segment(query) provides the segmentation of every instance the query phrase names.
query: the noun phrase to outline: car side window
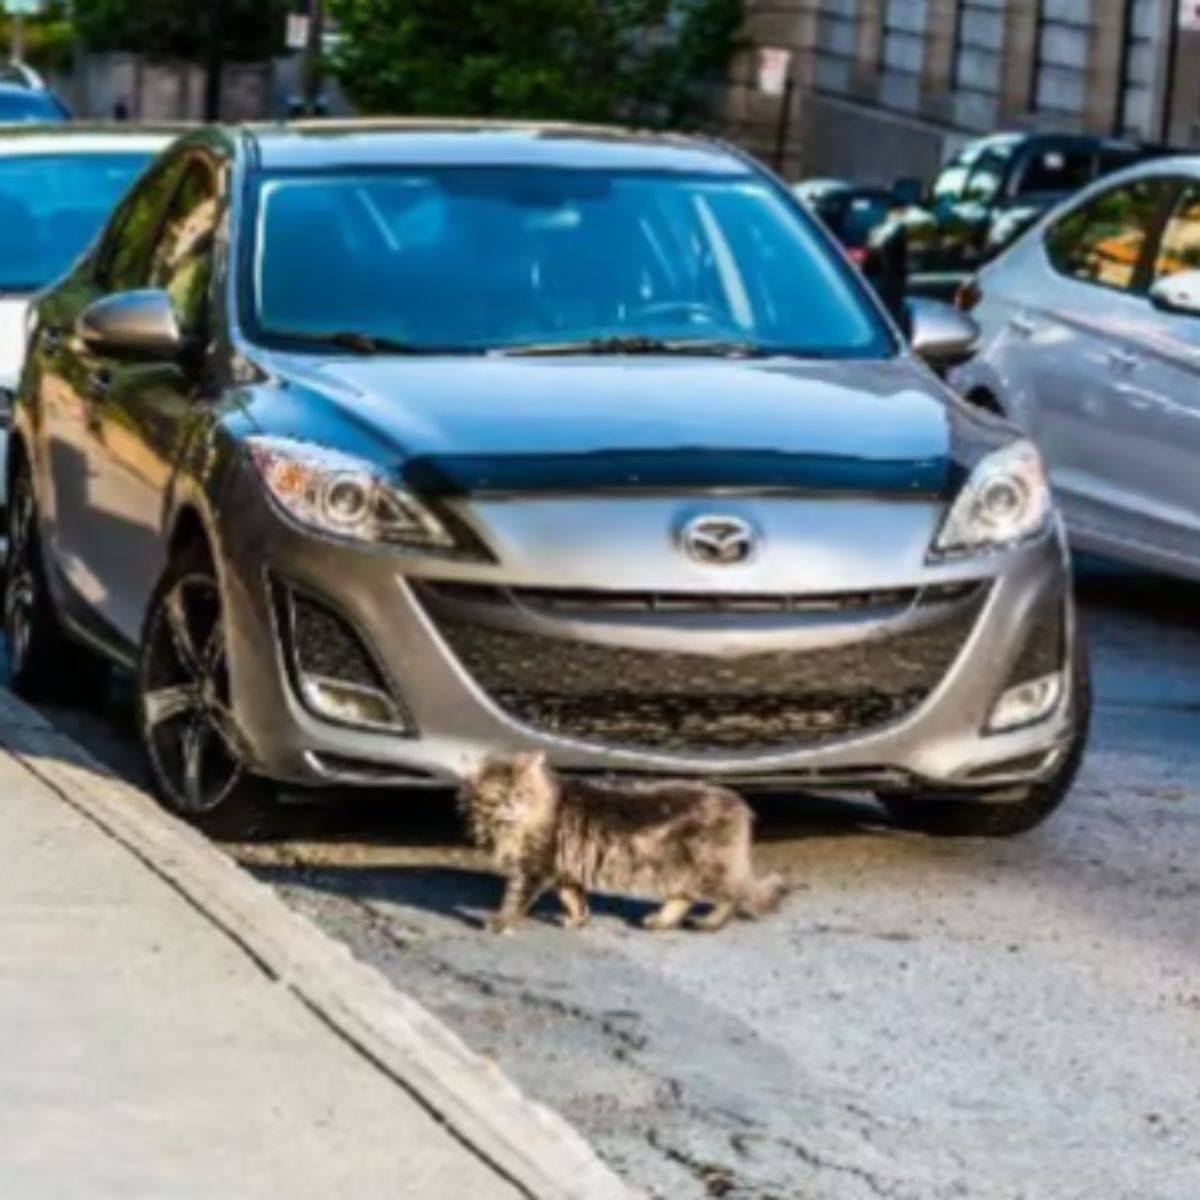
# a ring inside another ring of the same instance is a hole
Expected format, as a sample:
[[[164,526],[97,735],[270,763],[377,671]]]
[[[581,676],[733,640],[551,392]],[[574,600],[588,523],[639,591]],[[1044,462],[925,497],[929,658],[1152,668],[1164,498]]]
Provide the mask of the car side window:
[[[214,170],[204,160],[194,159],[188,166],[168,209],[150,256],[147,285],[167,292],[172,299],[181,332],[187,337],[202,334],[207,312],[207,303],[212,275],[213,248],[219,217],[220,190]]]
[[[1086,185],[1096,175],[1096,158],[1094,153],[1088,150],[1047,148],[1036,152],[1030,156],[1024,165],[1019,183],[1016,188],[1016,195],[1027,195],[1043,193],[1072,192]]]
[[[164,208],[179,178],[178,162],[166,164],[146,177],[122,206],[107,232],[101,249],[97,277],[102,287],[110,293],[132,290],[145,286],[147,263],[152,242],[157,232]]]
[[[989,204],[999,196],[1004,184],[1006,165],[1006,159],[1000,155],[992,153],[984,153],[971,171],[963,196],[965,201],[984,205]]]
[[[1200,185],[1190,185],[1183,189],[1164,227],[1154,260],[1153,279],[1156,280],[1186,271],[1200,270]]]
[[[1051,263],[1058,272],[1073,279],[1121,291],[1131,291],[1137,283],[1138,268],[1148,239],[1156,221],[1164,193],[1164,184],[1159,181],[1141,181],[1108,191],[1058,220],[1047,232],[1045,244]]]

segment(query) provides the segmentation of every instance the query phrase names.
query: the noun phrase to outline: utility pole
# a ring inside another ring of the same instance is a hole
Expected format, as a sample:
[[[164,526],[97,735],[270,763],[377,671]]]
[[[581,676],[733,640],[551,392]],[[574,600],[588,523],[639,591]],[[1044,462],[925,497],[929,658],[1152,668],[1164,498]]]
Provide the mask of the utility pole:
[[[223,50],[224,20],[226,0],[207,0],[208,15],[206,33],[204,115],[205,121],[214,122],[220,119],[224,57]]]
[[[322,82],[324,15],[324,0],[308,0],[308,18],[307,42],[304,53],[302,94],[305,116],[317,116]]]

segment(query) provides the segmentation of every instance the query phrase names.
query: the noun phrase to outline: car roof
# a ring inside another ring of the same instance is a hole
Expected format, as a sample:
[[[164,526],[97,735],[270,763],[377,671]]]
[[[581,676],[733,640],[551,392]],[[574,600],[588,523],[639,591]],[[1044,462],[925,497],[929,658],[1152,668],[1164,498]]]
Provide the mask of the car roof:
[[[242,126],[259,166],[273,170],[314,170],[406,164],[429,166],[446,165],[547,166],[639,169],[743,175],[749,170],[747,159],[720,143],[677,135],[606,127],[556,123],[429,120],[344,121],[322,120],[286,124]]]
[[[57,124],[15,123],[0,125],[0,158],[25,155],[102,153],[112,151],[159,151],[193,127],[189,125],[145,125],[123,122],[101,123],[72,122]]]

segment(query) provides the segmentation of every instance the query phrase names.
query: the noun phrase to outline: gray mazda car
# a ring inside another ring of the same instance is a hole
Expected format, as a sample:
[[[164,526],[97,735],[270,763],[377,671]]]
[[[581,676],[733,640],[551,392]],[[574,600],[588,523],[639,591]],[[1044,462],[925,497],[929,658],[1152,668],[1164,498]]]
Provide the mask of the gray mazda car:
[[[1090,698],[1060,527],[1037,451],[1006,424],[959,403],[936,374],[971,350],[970,320],[932,304],[914,306],[903,338],[842,254],[781,184],[734,150],[702,141],[560,126],[322,124],[202,131],[174,145],[127,199],[92,252],[37,304],[9,455],[10,553],[3,607],[15,685],[28,696],[81,689],[106,659],[136,670],[142,738],[163,802],[211,831],[244,829],[271,788],[447,786],[490,753],[540,748],[565,772],[705,776],[743,787],[875,793],[903,824],[948,833],[1013,834],[1040,822],[1067,794],[1086,742]]]

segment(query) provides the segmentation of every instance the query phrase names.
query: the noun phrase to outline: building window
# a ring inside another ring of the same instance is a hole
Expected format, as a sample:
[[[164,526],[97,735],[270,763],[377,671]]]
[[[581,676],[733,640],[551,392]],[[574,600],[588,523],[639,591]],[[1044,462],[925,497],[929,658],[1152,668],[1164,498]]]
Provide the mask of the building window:
[[[1122,58],[1122,76],[1116,127],[1119,133],[1139,138],[1155,137],[1155,113],[1154,94],[1155,76],[1165,0],[1125,0],[1124,31],[1125,43]]]
[[[1036,111],[1074,116],[1083,114],[1086,102],[1088,58],[1094,0],[1039,0],[1033,107]]]
[[[912,75],[920,75],[924,65],[925,31],[927,24],[926,0],[886,0],[883,15],[882,67],[884,71]]]
[[[954,85],[956,90],[982,93],[988,96],[997,96],[1001,92],[1006,0],[960,0],[958,7],[954,59]]]
[[[826,91],[845,92],[849,89],[857,53],[860,16],[858,0],[820,0],[817,23],[817,53],[815,57],[815,83],[818,88]]]

